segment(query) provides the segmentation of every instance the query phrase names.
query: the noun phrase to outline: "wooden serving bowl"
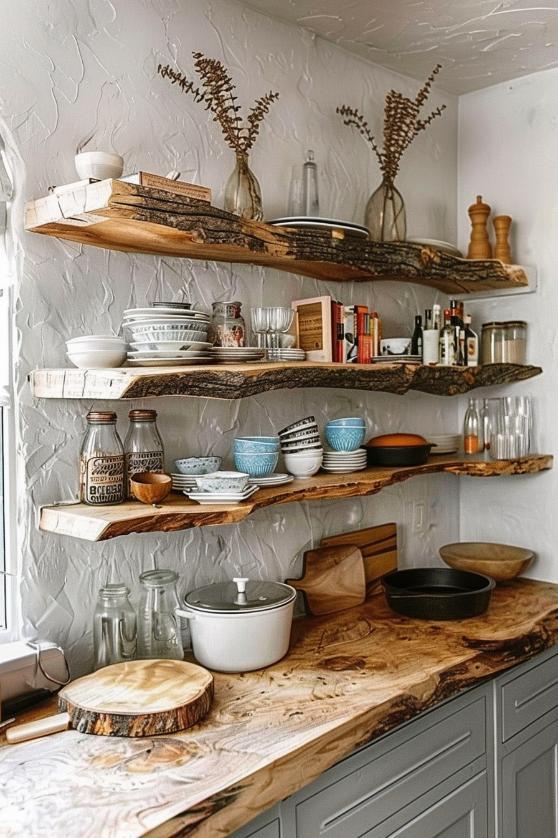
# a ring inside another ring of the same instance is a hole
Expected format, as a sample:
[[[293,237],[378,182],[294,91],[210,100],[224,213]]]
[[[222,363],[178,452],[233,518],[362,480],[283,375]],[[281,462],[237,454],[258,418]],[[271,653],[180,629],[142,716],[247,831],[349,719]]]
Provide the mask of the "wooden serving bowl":
[[[446,545],[440,548],[439,553],[444,562],[454,569],[476,572],[489,576],[499,583],[509,581],[517,577],[527,569],[535,557],[535,553],[527,549],[504,544],[485,542],[465,542]]]
[[[171,491],[172,485],[171,477],[168,474],[145,472],[136,474],[130,479],[131,491],[134,497],[141,502],[147,504],[153,504],[158,503],[165,499]]]

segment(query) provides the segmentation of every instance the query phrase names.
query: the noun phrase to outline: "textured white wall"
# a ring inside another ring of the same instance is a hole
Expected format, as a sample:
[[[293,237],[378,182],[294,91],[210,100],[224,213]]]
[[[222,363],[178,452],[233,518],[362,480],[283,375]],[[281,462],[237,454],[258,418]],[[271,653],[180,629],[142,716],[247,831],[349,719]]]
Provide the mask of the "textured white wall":
[[[510,214],[513,218],[513,259],[522,264],[538,266],[540,288],[535,294],[475,303],[472,307],[477,323],[498,319],[526,319],[529,324],[528,360],[543,367],[544,375],[508,390],[510,394],[531,394],[535,400],[536,448],[546,453],[554,453],[556,446],[556,411],[558,407],[558,337],[556,325],[558,306],[558,286],[556,281],[558,205],[558,168],[556,164],[556,127],[558,123],[557,70],[551,70],[461,97],[459,105],[459,241],[465,247],[469,231],[467,208],[478,193],[492,206],[493,214]],[[558,519],[555,508],[558,486],[558,472],[551,471],[541,475],[502,480],[495,486],[489,481],[461,481],[461,539],[466,540],[486,539],[522,545],[536,550],[539,556],[529,573],[533,578],[558,581],[556,546],[558,539]]]
[[[241,99],[247,103],[270,87],[282,94],[263,127],[251,161],[260,179],[268,216],[285,212],[292,165],[302,161],[305,148],[314,147],[320,167],[322,210],[337,216],[361,221],[365,201],[378,182],[378,170],[364,141],[342,125],[334,109],[342,101],[362,106],[374,127],[380,125],[384,92],[392,86],[412,94],[417,84],[375,67],[305,32],[224,0],[121,0],[117,3],[56,0],[47,4],[22,0],[4,5],[0,44],[0,108],[25,164],[25,183],[19,187],[29,197],[44,195],[49,185],[74,180],[73,155],[77,143],[94,131],[96,148],[113,148],[125,156],[127,169],[180,170],[184,177],[212,186],[218,203],[233,161],[212,121],[202,109],[155,74],[157,63],[171,61],[190,73],[192,48],[225,60],[238,82]],[[132,536],[97,545],[40,534],[35,527],[38,506],[75,495],[77,458],[88,402],[32,402],[25,377],[31,368],[64,365],[64,339],[78,334],[118,329],[123,309],[155,299],[178,298],[183,287],[192,299],[208,308],[214,299],[241,299],[246,305],[287,302],[296,297],[326,293],[375,306],[383,315],[388,336],[410,328],[413,315],[436,297],[413,286],[321,284],[273,270],[106,252],[21,233],[25,253],[17,295],[19,339],[17,384],[21,405],[20,431],[25,480],[20,489],[23,611],[26,631],[55,639],[68,649],[75,673],[91,666],[91,614],[98,586],[121,578],[134,587],[140,571],[155,565],[174,567],[181,573],[181,591],[240,572],[256,577],[283,578],[298,572],[301,550],[319,542],[321,535],[390,520],[399,521],[404,562],[434,562],[439,544],[457,537],[457,482],[451,477],[419,480],[360,501],[292,505],[262,512],[241,525],[181,533]],[[170,463],[178,455],[214,452],[226,455],[235,432],[268,432],[310,412],[320,420],[363,411],[371,431],[408,430],[450,430],[455,426],[456,402],[415,395],[405,397],[321,390],[271,393],[239,403],[165,398],[156,403]],[[409,233],[455,240],[457,106],[452,96],[435,94],[432,104],[447,103],[445,116],[415,142],[403,163],[399,186],[407,201]],[[414,502],[425,503],[425,533],[415,534],[410,524]],[[117,404],[122,434],[130,404]]]

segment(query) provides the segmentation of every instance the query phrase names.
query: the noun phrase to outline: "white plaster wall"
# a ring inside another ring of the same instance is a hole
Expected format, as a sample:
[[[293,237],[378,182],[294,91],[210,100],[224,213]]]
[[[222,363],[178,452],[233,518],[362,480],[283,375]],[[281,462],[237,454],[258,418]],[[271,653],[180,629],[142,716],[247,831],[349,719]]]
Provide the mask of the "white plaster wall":
[[[462,247],[466,246],[469,230],[467,208],[479,193],[492,207],[494,214],[510,214],[513,218],[513,251],[515,262],[538,267],[540,287],[535,294],[478,302],[472,307],[477,325],[489,320],[524,319],[529,323],[528,361],[543,366],[543,376],[506,390],[507,394],[531,394],[535,400],[536,422],[536,448],[548,454],[556,451],[556,412],[558,408],[558,336],[556,327],[558,307],[557,263],[558,179],[556,132],[558,123],[557,70],[549,70],[461,97],[459,105],[459,239]],[[485,539],[521,545],[536,549],[538,557],[528,574],[535,578],[558,582],[556,499],[558,495],[558,471],[551,471],[544,474],[497,481],[461,481],[461,540]]]
[[[379,128],[384,93],[391,85],[412,94],[417,84],[373,66],[301,30],[223,0],[95,0],[53,0],[47,4],[23,0],[3,5],[0,35],[0,110],[25,163],[25,183],[19,187],[29,197],[44,195],[49,185],[74,180],[73,154],[77,144],[93,131],[97,148],[112,147],[125,156],[127,170],[182,171],[182,176],[211,186],[218,203],[233,161],[211,119],[199,106],[155,75],[157,63],[171,61],[190,73],[192,48],[225,60],[238,82],[241,99],[248,103],[269,88],[281,92],[255,148],[251,164],[261,181],[268,216],[285,212],[292,165],[302,161],[305,148],[314,147],[321,170],[322,211],[360,221],[366,199],[378,182],[378,170],[364,141],[341,124],[334,108],[344,101],[360,105]],[[325,293],[372,305],[382,313],[388,336],[409,328],[414,314],[436,296],[412,286],[327,284],[259,268],[113,253],[20,233],[25,255],[17,291],[19,432],[25,479],[19,490],[21,501],[22,601],[25,631],[58,640],[68,651],[75,674],[91,666],[91,617],[97,589],[104,582],[122,579],[134,587],[140,571],[156,565],[174,567],[181,573],[181,591],[240,572],[253,577],[286,578],[299,570],[301,552],[326,534],[392,520],[399,522],[404,563],[435,563],[438,544],[457,538],[457,481],[449,476],[415,481],[369,499],[294,505],[261,512],[241,525],[180,533],[134,536],[97,544],[39,534],[35,526],[38,506],[75,495],[77,455],[90,403],[32,401],[25,376],[31,368],[64,365],[64,340],[76,334],[118,329],[123,309],[155,299],[179,298],[182,290],[206,309],[214,299],[240,299],[249,305],[287,302],[296,297]],[[272,393],[238,403],[168,398],[156,402],[170,463],[178,455],[214,452],[226,455],[235,432],[268,432],[310,412],[320,420],[363,411],[371,431],[451,429],[455,426],[456,402],[424,396],[395,396],[322,390]],[[454,97],[435,93],[432,104],[447,103],[446,114],[416,141],[404,162],[399,185],[408,205],[409,233],[455,240],[457,106]],[[425,504],[425,532],[413,532],[413,504]],[[131,403],[116,404],[123,435]]]

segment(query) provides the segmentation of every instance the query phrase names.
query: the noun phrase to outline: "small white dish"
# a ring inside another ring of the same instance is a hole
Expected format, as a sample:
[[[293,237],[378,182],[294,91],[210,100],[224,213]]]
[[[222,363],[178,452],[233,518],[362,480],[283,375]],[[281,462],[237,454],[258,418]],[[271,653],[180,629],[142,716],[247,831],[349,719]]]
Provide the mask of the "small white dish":
[[[196,476],[196,483],[200,492],[215,494],[220,493],[225,493],[227,494],[244,492],[247,488],[250,476],[248,473],[237,471],[215,471],[207,474]]]
[[[287,474],[275,473],[261,478],[251,477],[249,483],[255,485],[262,487],[283,485],[292,482],[294,479],[293,475]]]
[[[122,175],[124,166],[124,159],[118,154],[100,151],[91,151],[89,152],[81,152],[75,155],[75,168],[80,179],[87,179],[89,178],[102,180],[109,178],[118,178]]]
[[[201,492],[185,490],[183,493],[190,499],[196,501],[201,504],[205,504],[238,503],[246,500],[261,488],[256,485],[250,485],[244,492],[230,493],[219,493]]]
[[[115,348],[113,349],[98,349],[82,351],[77,351],[73,350],[66,355],[74,366],[84,369],[89,368],[93,369],[102,368],[113,368],[122,366],[126,358],[126,348]]]

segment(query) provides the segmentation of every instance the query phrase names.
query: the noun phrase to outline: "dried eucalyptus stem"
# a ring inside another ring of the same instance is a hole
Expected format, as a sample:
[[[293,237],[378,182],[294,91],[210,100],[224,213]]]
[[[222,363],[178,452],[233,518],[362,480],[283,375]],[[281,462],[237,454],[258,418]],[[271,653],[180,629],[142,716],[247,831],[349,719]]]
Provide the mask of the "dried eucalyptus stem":
[[[420,112],[429,97],[432,85],[442,66],[438,63],[413,100],[394,90],[390,90],[385,97],[383,136],[383,149],[380,148],[365,119],[358,109],[343,105],[337,108],[337,112],[344,118],[344,124],[355,127],[371,146],[376,156],[385,180],[392,185],[399,170],[402,155],[419,133],[427,128],[433,120],[441,115],[446,106],[437,107],[425,118],[420,118]]]
[[[253,107],[249,110],[247,118],[243,121],[234,83],[226,68],[219,60],[205,57],[201,52],[194,52],[194,67],[201,81],[202,89],[198,88],[180,72],[172,69],[169,65],[158,65],[157,71],[164,78],[170,79],[171,83],[180,86],[183,92],[191,94],[196,102],[205,104],[206,109],[212,112],[214,121],[219,123],[227,145],[238,154],[248,154],[259,134],[261,124],[271,105],[280,95],[271,91],[256,100]]]

